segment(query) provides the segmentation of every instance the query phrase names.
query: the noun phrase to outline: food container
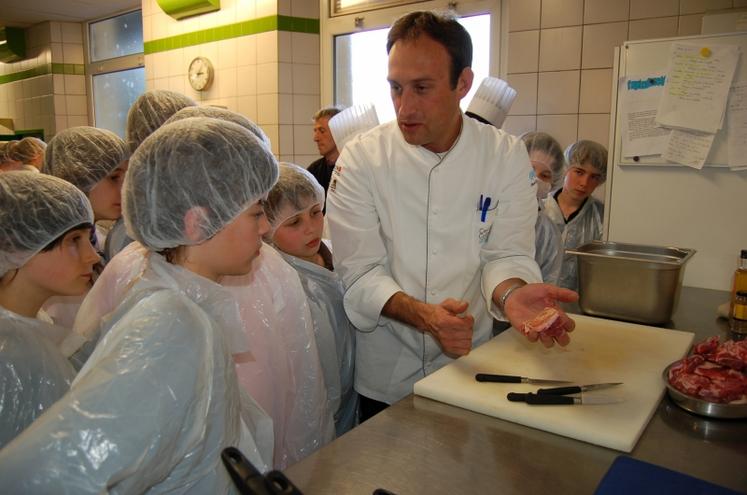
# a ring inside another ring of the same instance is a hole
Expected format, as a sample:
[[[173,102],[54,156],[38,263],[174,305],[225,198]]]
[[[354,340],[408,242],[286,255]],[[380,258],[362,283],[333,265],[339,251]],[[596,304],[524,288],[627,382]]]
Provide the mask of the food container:
[[[695,250],[598,241],[593,241],[574,250],[566,250],[566,253],[576,255],[578,259],[579,303],[581,310],[586,314],[648,324],[663,324],[669,322],[678,302],[686,262],[695,254]]]
[[[666,367],[662,374],[663,379],[666,385],[669,395],[676,404],[686,410],[699,415],[717,418],[747,418],[747,402],[733,403],[718,403],[707,401],[703,399],[686,394],[678,390],[669,383],[669,370],[676,362]]]

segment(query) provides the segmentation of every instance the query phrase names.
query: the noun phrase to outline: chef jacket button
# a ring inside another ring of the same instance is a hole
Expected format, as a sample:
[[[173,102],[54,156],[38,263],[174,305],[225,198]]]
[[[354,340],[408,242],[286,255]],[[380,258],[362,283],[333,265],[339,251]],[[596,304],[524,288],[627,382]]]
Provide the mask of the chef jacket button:
[[[438,251],[435,249],[432,250],[432,255],[436,255]]]
[[[434,290],[430,291],[430,294],[433,296],[437,295],[436,294],[436,292],[437,291]]]

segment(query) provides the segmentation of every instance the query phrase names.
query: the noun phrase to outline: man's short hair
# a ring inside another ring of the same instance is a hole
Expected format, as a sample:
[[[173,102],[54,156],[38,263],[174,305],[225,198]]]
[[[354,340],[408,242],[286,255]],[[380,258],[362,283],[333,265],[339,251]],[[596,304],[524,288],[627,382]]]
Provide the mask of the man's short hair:
[[[427,11],[416,11],[401,17],[395,21],[388,34],[387,43],[387,54],[391,51],[392,46],[398,41],[407,40],[414,40],[422,35],[426,35],[442,45],[447,51],[451,59],[450,80],[452,89],[456,88],[459,77],[465,67],[471,67],[473,49],[470,35],[462,25],[457,21],[455,16],[448,14],[443,14]]]
[[[312,120],[315,122],[322,118],[330,118],[336,115],[342,111],[339,107],[334,106],[332,107],[326,107],[319,110],[313,115]]]
[[[601,176],[601,182],[606,182],[608,154],[607,149],[602,145],[596,142],[589,140],[581,140],[568,147],[565,151],[567,166],[590,164]]]

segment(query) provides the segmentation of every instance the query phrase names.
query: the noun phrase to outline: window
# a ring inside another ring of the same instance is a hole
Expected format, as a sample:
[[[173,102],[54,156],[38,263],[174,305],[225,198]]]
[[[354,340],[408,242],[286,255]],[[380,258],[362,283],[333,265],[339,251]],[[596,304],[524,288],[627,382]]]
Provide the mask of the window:
[[[145,73],[143,55],[142,12],[138,10],[113,17],[89,23],[88,35],[89,61],[87,73],[91,75],[90,92],[92,100],[92,120],[95,126],[110,130],[124,138],[127,112],[137,97],[145,91]]]

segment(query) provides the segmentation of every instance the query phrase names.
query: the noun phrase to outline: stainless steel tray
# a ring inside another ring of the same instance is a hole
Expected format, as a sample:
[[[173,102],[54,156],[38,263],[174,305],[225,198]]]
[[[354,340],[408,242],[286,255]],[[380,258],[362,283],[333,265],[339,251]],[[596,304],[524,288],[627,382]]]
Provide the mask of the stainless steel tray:
[[[700,415],[709,417],[726,419],[747,418],[747,403],[735,404],[710,402],[700,398],[695,397],[685,394],[678,390],[669,383],[668,377],[670,368],[678,362],[674,362],[667,366],[662,373],[662,377],[667,388],[669,395],[676,404],[687,411]]]

